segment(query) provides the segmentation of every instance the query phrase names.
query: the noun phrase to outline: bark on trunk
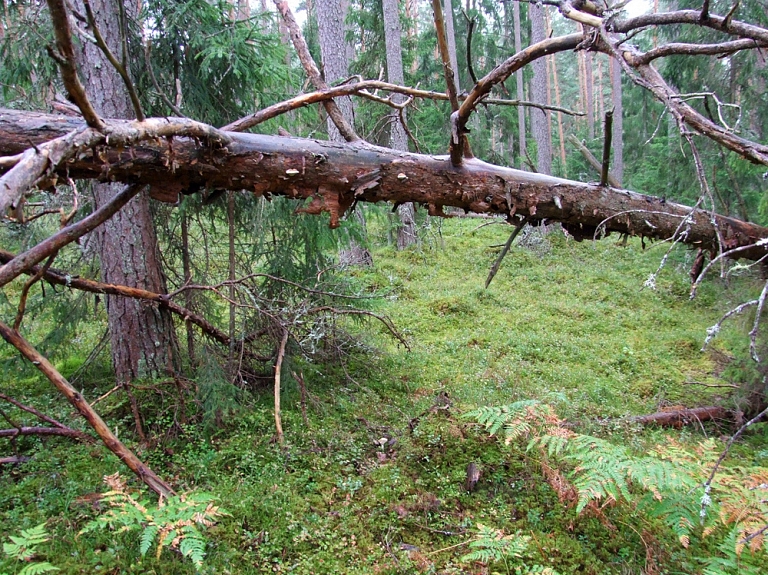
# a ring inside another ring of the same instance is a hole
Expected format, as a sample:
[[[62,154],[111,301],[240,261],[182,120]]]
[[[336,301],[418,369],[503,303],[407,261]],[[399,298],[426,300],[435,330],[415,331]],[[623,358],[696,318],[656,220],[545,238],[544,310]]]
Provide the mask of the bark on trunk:
[[[595,118],[594,99],[593,76],[593,56],[591,52],[587,51],[584,54],[585,78],[585,85],[586,107],[588,131],[588,136],[590,140],[595,139]]]
[[[544,174],[551,174],[552,168],[549,123],[549,112],[535,108],[530,110],[533,137],[537,144],[537,172]],[[535,103],[547,105],[547,68],[545,59],[541,58],[532,63],[533,75],[531,81],[531,100]],[[546,37],[546,25],[544,11],[545,7],[534,4],[529,4],[529,12],[531,24],[531,45],[543,41]]]
[[[525,110],[524,106],[518,106],[518,130],[519,156],[520,166],[524,161],[526,149],[526,133]],[[520,7],[518,2],[513,2],[514,33],[515,53],[520,53],[522,50],[521,27],[520,22]],[[523,71],[520,69],[515,72],[516,86],[516,96],[519,101],[524,101],[524,96]]]
[[[611,58],[610,62],[613,108],[614,112],[613,119],[613,134],[612,136],[613,148],[612,152],[613,156],[611,172],[618,181],[620,185],[623,181],[623,112],[621,79],[622,75],[621,65],[615,58]]]
[[[103,178],[149,184],[160,189],[167,200],[176,201],[176,194],[204,189],[247,189],[258,195],[283,195],[291,198],[312,200],[301,209],[311,214],[330,213],[330,226],[337,227],[341,216],[355,202],[417,202],[426,206],[432,215],[443,215],[442,206],[452,206],[479,213],[516,214],[559,221],[577,237],[592,237],[597,228],[653,238],[669,239],[685,218],[684,233],[678,240],[708,250],[716,250],[717,234],[706,211],[691,212],[691,208],[633,192],[607,188],[496,166],[469,158],[457,169],[447,156],[430,156],[390,150],[360,143],[345,144],[267,135],[230,133],[232,143],[218,150],[188,138],[173,139],[174,171],[168,165],[169,144],[166,140],[133,147],[129,150],[99,149],[97,162],[88,151],[57,170],[59,174],[81,179]],[[0,110],[0,155],[14,155],[28,147],[83,127],[83,123],[70,118],[36,113]],[[720,215],[716,219],[727,249],[753,244],[768,235],[768,229]],[[753,260],[767,254],[764,244],[739,254]]]
[[[172,360],[175,341],[172,321],[167,313],[153,306],[147,306],[137,301],[107,296],[107,305],[113,365],[118,382],[124,383],[140,377],[164,375],[173,370]],[[165,293],[165,285],[158,258],[156,237],[149,206],[149,196],[145,193],[141,193],[96,232],[103,282],[141,288],[158,293]],[[109,117],[124,118],[135,117],[123,83],[118,74],[95,45],[81,37],[79,58],[88,96],[98,113]],[[134,15],[125,13],[135,7],[135,3],[125,3],[123,9],[119,0],[90,0],[99,30],[114,54],[123,54],[125,25],[121,25],[121,19]],[[99,183],[93,189],[96,206],[101,206],[122,189],[122,184]]]
[[[383,0],[383,12],[386,50],[387,75],[389,83],[405,85],[402,58],[401,37],[402,33],[397,0]],[[415,219],[415,211],[412,203],[406,203],[397,208],[400,223],[397,234],[397,247],[401,250],[417,242]],[[399,113],[396,109],[391,115],[390,124],[390,147],[396,150],[408,151],[408,138],[400,119]],[[401,94],[394,94],[392,99],[397,103],[405,102],[405,96]],[[403,110],[403,121],[405,118],[405,110]]]
[[[323,0],[315,4],[318,26],[318,33],[321,52],[323,73],[326,83],[330,85],[337,81],[345,79],[348,75],[348,64],[345,41],[345,14],[341,0]],[[353,119],[354,115],[353,103],[350,97],[340,97],[335,100],[341,110],[344,117],[350,125],[354,125]],[[339,142],[345,141],[332,121],[329,117],[327,122],[329,139]]]
[[[454,77],[454,84],[457,94],[461,93],[459,76],[455,34],[454,25],[452,4],[451,0],[444,0],[444,9],[445,27],[448,44],[448,47],[450,62]]]

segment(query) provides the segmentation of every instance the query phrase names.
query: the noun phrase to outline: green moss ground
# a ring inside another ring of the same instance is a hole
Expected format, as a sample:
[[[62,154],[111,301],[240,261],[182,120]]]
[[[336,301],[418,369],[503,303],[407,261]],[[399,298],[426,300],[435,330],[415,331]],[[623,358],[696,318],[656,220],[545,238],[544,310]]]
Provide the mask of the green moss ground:
[[[735,405],[744,398],[728,389],[689,385],[685,381],[747,383],[755,376],[744,355],[751,317],[737,318],[713,343],[713,352],[699,352],[707,329],[734,305],[760,292],[760,281],[752,276],[706,282],[695,301],[687,300],[689,252],[675,251],[651,290],[642,288],[667,248],[665,243],[643,251],[636,239],[624,248],[612,240],[578,243],[554,232],[530,249],[513,247],[488,291],[482,288],[489,268],[510,228],[466,219],[443,222],[441,239],[402,254],[386,248],[374,251],[375,267],[350,271],[363,286],[390,294],[375,309],[390,316],[410,341],[411,352],[394,343],[377,322],[351,326],[367,347],[350,357],[344,369],[295,363],[305,374],[310,394],[308,426],[302,420],[295,381],[287,380],[283,398],[286,445],[275,444],[270,388],[257,391],[211,435],[194,426],[140,455],[178,488],[214,492],[231,514],[212,529],[204,571],[212,573],[484,573],[484,567],[460,562],[476,523],[533,536],[529,561],[554,567],[564,574],[643,573],[648,545],[626,510],[612,515],[613,529],[560,503],[542,475],[540,464],[522,449],[504,446],[460,416],[475,407],[531,398],[547,401],[579,429],[633,446],[640,452],[671,434],[683,442],[702,439],[702,429],[645,430],[622,421],[623,416],[653,412],[664,406]],[[66,440],[22,438],[16,444],[21,452],[34,454],[33,461],[17,468],[0,468],[0,539],[46,520],[54,538],[40,553],[67,573],[192,573],[192,565],[171,553],[139,560],[137,539],[104,533],[75,536],[95,512],[81,497],[104,489],[101,476],[126,469],[103,447],[78,445]],[[71,410],[36,377],[7,369],[0,389],[70,422]],[[685,572],[691,557],[660,528],[653,542],[665,572]],[[736,451],[739,461],[768,466],[768,432],[757,426]],[[467,493],[464,484],[468,463],[476,463],[483,472],[475,492]],[[131,445],[130,418],[109,421]],[[60,367],[72,371],[82,359],[63,359]],[[703,431],[716,437],[731,429],[706,426]],[[105,404],[106,413],[119,412],[119,404]]]

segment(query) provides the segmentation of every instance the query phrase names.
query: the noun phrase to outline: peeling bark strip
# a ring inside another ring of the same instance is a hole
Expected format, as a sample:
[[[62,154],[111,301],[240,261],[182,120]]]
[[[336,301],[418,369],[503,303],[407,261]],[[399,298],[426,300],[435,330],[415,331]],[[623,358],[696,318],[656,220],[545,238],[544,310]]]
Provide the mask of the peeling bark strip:
[[[247,189],[258,195],[280,195],[310,202],[305,208],[311,213],[330,212],[332,226],[337,224],[345,209],[355,201],[403,203],[412,201],[428,207],[431,213],[440,214],[444,205],[479,213],[529,216],[534,220],[547,219],[560,222],[578,239],[601,233],[617,232],[659,239],[670,239],[685,218],[678,241],[715,251],[718,237],[710,213],[634,192],[596,186],[489,164],[476,159],[465,160],[460,168],[452,166],[448,156],[430,156],[391,150],[361,143],[347,144],[254,134],[226,133],[229,144],[217,149],[188,138],[175,138],[171,146],[167,138],[124,149],[104,146],[83,153],[58,167],[55,172],[75,178],[109,180],[146,184],[163,191],[163,198],[176,199],[180,193],[193,193],[201,189]],[[14,155],[26,149],[30,143],[39,144],[82,127],[82,123],[69,118],[35,113],[0,110],[0,155]],[[768,229],[724,216],[715,217],[725,243],[724,249],[746,246],[768,237]],[[766,254],[765,244],[741,252],[742,257],[757,259]],[[109,120],[107,124],[118,126],[126,122]]]

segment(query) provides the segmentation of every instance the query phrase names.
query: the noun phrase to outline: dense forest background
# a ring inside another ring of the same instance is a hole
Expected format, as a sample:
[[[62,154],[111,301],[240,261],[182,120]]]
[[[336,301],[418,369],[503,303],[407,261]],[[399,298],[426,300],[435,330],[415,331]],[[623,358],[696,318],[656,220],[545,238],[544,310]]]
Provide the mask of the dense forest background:
[[[145,476],[115,449],[95,443],[88,425],[15,348],[3,346],[0,391],[0,523],[1,573],[71,572],[392,573],[763,573],[766,567],[768,457],[765,430],[757,423],[766,412],[765,342],[758,321],[766,295],[762,263],[732,261],[703,277],[691,302],[698,252],[669,242],[623,237],[582,244],[555,223],[449,212],[438,218],[434,206],[356,203],[340,220],[283,196],[200,186],[142,192],[113,219],[48,257],[32,273],[4,286],[0,309],[13,334],[26,338],[103,421],[104,432],[127,446]],[[586,156],[604,157],[606,114],[613,111],[610,184],[673,202],[695,205],[760,226],[768,225],[766,168],[699,136],[693,154],[672,112],[603,52],[583,49],[548,55],[512,75],[478,106],[467,127],[473,155],[487,162],[584,182],[602,180]],[[67,3],[80,79],[99,116],[132,119],[137,112],[115,68],[124,68],[146,117],[184,116],[219,127],[313,89],[288,22],[266,1],[152,0],[127,4],[105,0]],[[429,92],[429,96],[390,95],[384,88],[337,99],[342,115],[360,137],[373,144],[434,156],[449,153],[452,108],[433,10],[442,6],[456,93],[461,100],[503,60],[538,41],[583,31],[581,25],[560,15],[555,2],[383,0],[294,2],[309,52],[330,86],[373,78]],[[728,131],[762,144],[768,129],[767,51],[759,46],[722,55],[673,55],[654,64],[687,104]],[[0,7],[2,108],[80,115],[61,71],[61,45],[45,2],[5,0]],[[60,178],[13,208],[0,229],[3,264],[103,206],[124,186]],[[302,106],[249,128],[252,133],[345,141],[327,107]],[[629,40],[645,52],[672,43],[721,43],[723,34],[706,27],[678,24],[645,28]],[[768,8],[764,0],[735,3],[712,0],[706,9],[766,29]],[[657,0],[647,11],[702,10],[701,0]],[[120,62],[110,65],[94,29]]]

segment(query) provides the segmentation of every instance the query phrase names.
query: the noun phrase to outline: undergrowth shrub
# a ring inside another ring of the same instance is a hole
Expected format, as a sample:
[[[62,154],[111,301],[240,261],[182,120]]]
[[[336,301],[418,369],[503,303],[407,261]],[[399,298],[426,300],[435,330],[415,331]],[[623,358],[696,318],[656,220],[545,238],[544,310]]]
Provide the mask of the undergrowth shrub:
[[[576,433],[567,428],[551,406],[530,399],[499,407],[482,407],[464,415],[483,425],[491,435],[503,435],[506,445],[527,437],[527,451],[538,452],[544,475],[564,503],[575,505],[577,513],[589,513],[604,518],[607,507],[620,507],[643,523],[647,529],[654,529],[654,520],[661,520],[706,573],[722,573],[759,574],[768,562],[768,547],[764,539],[768,528],[768,470],[764,467],[720,466],[711,478],[722,448],[714,439],[708,439],[687,447],[669,437],[664,445],[655,446],[647,455],[637,456],[626,447],[595,437]],[[708,552],[713,548],[717,549],[717,556]]]
[[[189,558],[198,570],[202,568],[207,540],[202,530],[213,525],[219,517],[229,514],[226,510],[213,504],[213,496],[206,493],[192,493],[161,499],[156,506],[144,500],[138,500],[128,490],[125,482],[118,473],[105,477],[105,481],[111,489],[104,494],[103,500],[110,505],[110,509],[89,523],[81,530],[80,534],[91,532],[100,529],[112,529],[121,532],[140,531],[140,554],[144,557],[152,546],[157,545],[155,554],[158,560],[164,548],[178,549],[182,556]]]

